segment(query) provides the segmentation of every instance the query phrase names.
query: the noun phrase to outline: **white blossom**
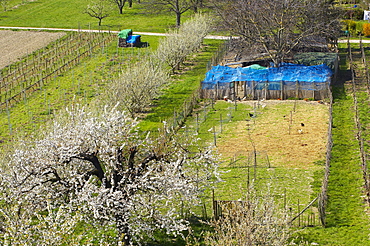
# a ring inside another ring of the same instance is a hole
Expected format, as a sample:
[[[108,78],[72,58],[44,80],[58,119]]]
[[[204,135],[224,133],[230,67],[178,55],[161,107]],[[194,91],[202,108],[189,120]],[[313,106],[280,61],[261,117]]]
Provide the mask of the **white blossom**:
[[[24,142],[15,152],[10,161],[0,176],[3,189],[3,201],[10,206],[2,211],[4,217],[16,208],[21,209],[22,227],[9,218],[4,230],[15,245],[19,242],[26,243],[20,236],[18,240],[14,233],[20,228],[30,234],[32,239],[39,238],[45,241],[45,245],[63,241],[63,237],[59,237],[58,233],[69,233],[79,220],[92,224],[99,223],[102,229],[115,225],[119,239],[128,244],[141,241],[145,235],[151,235],[154,230],[163,229],[169,234],[177,236],[188,227],[188,223],[180,213],[182,206],[190,211],[192,206],[199,203],[199,195],[210,183],[216,172],[216,162],[211,152],[198,149],[195,141],[171,132],[167,138],[162,136],[157,139],[139,136],[136,126],[137,122],[115,108],[105,107],[102,112],[94,113],[78,106],[67,110],[66,117],[56,118],[52,130],[48,129],[43,139],[30,143]],[[30,224],[36,215],[37,230]],[[63,227],[69,230],[59,230]]]

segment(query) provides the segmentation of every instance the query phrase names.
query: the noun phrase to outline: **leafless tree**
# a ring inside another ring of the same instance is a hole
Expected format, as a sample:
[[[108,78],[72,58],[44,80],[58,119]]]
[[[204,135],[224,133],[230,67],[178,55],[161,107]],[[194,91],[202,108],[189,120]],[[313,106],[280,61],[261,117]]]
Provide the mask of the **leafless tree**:
[[[123,14],[123,9],[125,5],[127,0],[110,0],[115,4],[116,4],[119,10],[119,13],[122,14]],[[131,2],[132,4],[132,1]]]
[[[270,0],[262,2],[258,0],[244,1],[246,0],[228,0],[216,1],[212,1],[222,21],[223,26],[234,35],[238,36],[244,41],[246,45],[258,45],[267,53],[277,67],[279,66],[290,53],[299,45],[310,46],[310,43],[306,41],[318,37],[322,37],[328,39],[336,39],[339,28],[339,12],[330,1],[304,0]]]
[[[84,12],[85,13],[89,15],[91,17],[96,18],[99,20],[98,25],[101,26],[101,23],[103,19],[109,16],[109,13],[111,9],[111,7],[108,1],[106,0],[93,0],[86,8]]]
[[[190,9],[192,8],[192,0],[148,0],[144,3],[146,4],[146,8],[151,12],[164,12],[168,11],[174,13],[176,16],[176,25],[178,28],[181,24],[181,18],[182,14],[186,12]]]
[[[205,6],[205,2],[208,2],[204,0],[191,0],[191,7],[192,5],[191,9],[195,12],[193,13],[198,13],[200,8],[204,8]]]

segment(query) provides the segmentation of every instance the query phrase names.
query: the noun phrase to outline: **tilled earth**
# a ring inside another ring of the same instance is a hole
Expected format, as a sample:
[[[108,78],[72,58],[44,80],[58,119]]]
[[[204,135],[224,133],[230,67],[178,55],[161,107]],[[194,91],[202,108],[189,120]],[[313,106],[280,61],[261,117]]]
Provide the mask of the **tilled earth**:
[[[1,69],[17,61],[28,54],[45,46],[51,42],[56,40],[66,34],[65,33],[57,32],[52,33],[52,32],[25,31],[0,30],[0,69]]]

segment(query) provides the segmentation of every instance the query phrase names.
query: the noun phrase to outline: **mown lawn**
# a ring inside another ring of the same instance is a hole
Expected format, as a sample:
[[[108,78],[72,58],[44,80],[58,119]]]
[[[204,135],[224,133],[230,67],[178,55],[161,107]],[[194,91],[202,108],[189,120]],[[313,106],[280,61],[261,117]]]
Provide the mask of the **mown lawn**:
[[[89,16],[83,12],[89,3],[91,4],[91,0],[57,0],[49,1],[45,0],[31,1],[25,1],[11,0],[7,11],[0,11],[0,26],[46,27],[59,28],[103,29],[117,31],[123,29],[133,29],[133,31],[150,32],[164,32],[170,28],[174,27],[176,18],[173,14],[166,12],[159,14],[148,13],[144,8],[144,4],[139,4],[135,1],[132,8],[128,8],[128,4],[124,8],[123,14],[119,14],[118,8],[114,4],[108,17],[103,19],[101,28],[98,25],[98,19]],[[189,11],[184,14],[184,21],[192,13]]]

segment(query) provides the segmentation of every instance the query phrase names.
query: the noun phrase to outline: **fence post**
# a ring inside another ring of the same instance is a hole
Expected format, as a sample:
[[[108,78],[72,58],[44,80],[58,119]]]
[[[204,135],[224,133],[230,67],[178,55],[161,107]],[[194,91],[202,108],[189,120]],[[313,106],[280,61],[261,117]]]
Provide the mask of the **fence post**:
[[[213,125],[213,129],[214,141],[214,146],[217,146],[217,142],[216,135],[215,127]]]
[[[296,97],[298,100],[299,96],[299,83],[297,79],[296,84]]]
[[[252,84],[252,98],[250,99],[254,100],[255,98],[255,93],[256,87],[255,86],[255,82],[253,79]]]
[[[9,102],[7,99],[6,101],[7,116],[8,120],[9,134],[12,135],[12,127],[10,119],[9,103]]]
[[[280,88],[281,89],[280,92],[280,99],[283,100],[284,100],[284,85],[283,81],[281,81]]]
[[[221,134],[223,130],[222,125],[222,114],[220,114],[220,132]]]

